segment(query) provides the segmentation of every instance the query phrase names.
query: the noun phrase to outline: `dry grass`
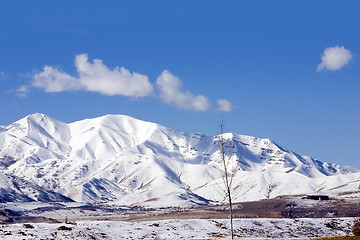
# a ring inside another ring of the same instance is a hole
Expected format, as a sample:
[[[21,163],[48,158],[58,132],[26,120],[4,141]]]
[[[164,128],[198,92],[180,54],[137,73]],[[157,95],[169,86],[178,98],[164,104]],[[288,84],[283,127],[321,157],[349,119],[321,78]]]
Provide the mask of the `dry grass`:
[[[336,237],[331,237],[317,238],[312,240],[360,240],[360,237],[359,236],[355,237],[347,236],[340,236]]]

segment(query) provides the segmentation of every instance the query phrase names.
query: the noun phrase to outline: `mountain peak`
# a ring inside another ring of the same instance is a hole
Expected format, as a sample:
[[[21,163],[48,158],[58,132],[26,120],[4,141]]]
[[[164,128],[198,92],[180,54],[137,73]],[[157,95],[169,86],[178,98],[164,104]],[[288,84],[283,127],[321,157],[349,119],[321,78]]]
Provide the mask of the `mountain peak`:
[[[30,121],[38,123],[45,120],[48,121],[48,119],[52,120],[56,120],[54,119],[53,119],[46,115],[42,113],[36,113],[28,115],[21,119],[15,122],[16,123],[21,122]]]
[[[108,115],[91,119],[86,119],[67,124],[37,112],[28,116],[12,124],[0,131],[0,170],[3,175],[16,177],[26,183],[58,193],[77,201],[108,201],[123,204],[153,204],[157,203],[200,204],[209,201],[224,201],[215,186],[221,186],[221,167],[218,137],[172,130],[157,124],[140,120],[124,115]],[[359,170],[344,167],[334,164],[321,162],[310,157],[302,156],[286,149],[268,139],[264,139],[232,133],[225,133],[223,137],[227,140],[226,155],[230,158],[232,166],[238,165],[239,170],[234,179],[235,185],[239,185],[236,201],[251,200],[274,197],[287,194],[298,194],[323,191],[351,191],[358,188],[356,185],[360,178]],[[154,203],[149,199],[157,199]]]

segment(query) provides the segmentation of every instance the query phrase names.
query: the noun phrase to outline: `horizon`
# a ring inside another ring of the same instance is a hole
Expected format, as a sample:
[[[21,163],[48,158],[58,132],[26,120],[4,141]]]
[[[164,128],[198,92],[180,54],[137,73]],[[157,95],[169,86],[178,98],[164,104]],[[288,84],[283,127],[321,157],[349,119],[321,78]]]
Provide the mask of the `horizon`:
[[[302,2],[298,3],[283,1],[272,3],[264,1],[247,3],[232,1],[224,3],[183,1],[178,3],[171,3],[166,1],[126,3],[111,1],[99,4],[80,1],[55,3],[43,1],[35,2],[1,2],[0,27],[0,126],[6,126],[30,114],[41,113],[66,123],[107,115],[125,115],[145,121],[157,123],[169,128],[194,133],[218,135],[220,121],[224,119],[227,132],[269,139],[301,155],[312,157],[321,161],[360,168],[359,158],[355,153],[360,143],[360,69],[359,65],[360,45],[360,33],[356,31],[360,18],[358,11],[360,3],[354,0],[339,4],[335,1]]]

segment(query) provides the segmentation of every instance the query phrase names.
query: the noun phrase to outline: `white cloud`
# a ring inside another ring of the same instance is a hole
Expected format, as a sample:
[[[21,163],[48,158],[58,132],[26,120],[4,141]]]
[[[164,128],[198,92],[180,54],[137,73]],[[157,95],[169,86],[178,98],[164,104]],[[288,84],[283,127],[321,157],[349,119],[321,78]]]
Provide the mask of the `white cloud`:
[[[137,73],[132,73],[128,70],[122,67],[116,67],[112,70],[103,64],[102,60],[96,59],[89,63],[87,54],[82,54],[75,57],[75,64],[78,75],[72,76],[58,68],[50,66],[45,66],[41,72],[33,75],[31,84],[27,86],[25,85],[20,87],[14,91],[18,96],[23,97],[28,93],[30,87],[36,87],[48,92],[79,91],[85,91],[96,92],[109,96],[120,95],[130,97],[137,97],[154,96],[154,87],[149,81],[147,76]],[[208,99],[202,95],[193,95],[191,92],[183,90],[182,83],[180,79],[166,70],[156,79],[156,86],[159,99],[166,103],[181,109],[200,111],[209,111],[213,109]],[[232,105],[228,100],[222,99],[218,101],[218,110],[227,112],[232,111]]]
[[[194,96],[193,94],[188,91],[184,91],[182,88],[182,83],[180,79],[169,72],[169,71],[165,70],[156,80],[156,86],[159,92],[160,99],[169,104],[181,109],[200,111],[207,111],[211,110],[211,106],[208,100],[205,96],[201,95]]]
[[[24,86],[21,86],[17,89],[10,92],[15,92],[15,93],[18,97],[22,98],[26,97],[29,92],[29,90],[27,86],[26,85],[22,85]]]
[[[42,89],[46,92],[59,92],[73,90],[79,90],[83,88],[80,81],[77,78],[73,77],[66,73],[62,72],[57,69],[50,66],[45,66],[42,72],[39,73],[34,75],[33,78],[32,86],[37,87]]]
[[[227,100],[225,99],[220,99],[217,101],[218,105],[218,110],[220,111],[227,112],[231,112],[233,108],[232,104]]]
[[[324,51],[323,55],[321,58],[322,61],[318,66],[317,70],[320,71],[324,69],[334,70],[338,70],[342,68],[344,66],[351,60],[352,56],[352,55],[349,50],[348,50],[343,47],[336,46],[334,47],[326,48]]]
[[[121,68],[117,67],[110,71],[102,62],[102,60],[96,59],[93,60],[93,63],[88,62],[88,58],[86,54],[76,56],[75,64],[80,77],[80,81],[85,88],[89,91],[98,92],[107,95],[111,96],[116,95],[120,95],[132,97],[143,97],[152,94],[153,90],[153,86],[149,81],[147,76],[136,73],[130,73],[130,71],[122,67]]]
[[[11,79],[11,76],[6,74],[6,73],[2,71],[1,73],[0,71],[0,81]]]
[[[2,80],[6,79],[6,76],[4,72],[0,72],[0,80]]]
[[[102,93],[101,94],[112,96],[115,95],[121,95],[129,97],[143,97],[152,94],[153,90],[153,86],[149,81],[147,76],[136,73],[130,73],[130,71],[122,67],[121,68],[117,67],[111,70],[103,64],[102,60],[94,59],[92,63],[88,61],[87,54],[76,55],[75,64],[79,77],[74,77],[57,69],[50,66],[45,66],[43,71],[34,75],[32,85],[42,89],[46,92],[58,92],[74,90],[83,90]]]

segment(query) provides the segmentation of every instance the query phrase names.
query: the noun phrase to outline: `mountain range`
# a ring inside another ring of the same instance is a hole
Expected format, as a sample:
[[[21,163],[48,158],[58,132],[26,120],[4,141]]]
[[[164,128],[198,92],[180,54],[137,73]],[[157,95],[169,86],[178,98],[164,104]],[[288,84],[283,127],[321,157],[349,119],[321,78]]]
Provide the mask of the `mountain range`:
[[[223,187],[219,136],[211,136],[199,133],[190,133],[170,129],[155,123],[147,122],[122,115],[108,115],[92,119],[86,119],[68,124],[39,113],[35,113],[7,126],[0,126],[0,198],[2,202],[21,201],[73,201],[98,203],[103,202],[122,205],[159,206],[188,206],[201,204],[220,203],[226,201]],[[279,145],[268,139],[264,139],[232,133],[224,133],[226,154],[230,161],[229,167],[238,169],[233,179],[233,191],[234,201],[250,201],[277,197],[283,195],[296,195],[317,194],[359,196],[360,173],[358,169],[320,161],[310,157],[300,155]]]

